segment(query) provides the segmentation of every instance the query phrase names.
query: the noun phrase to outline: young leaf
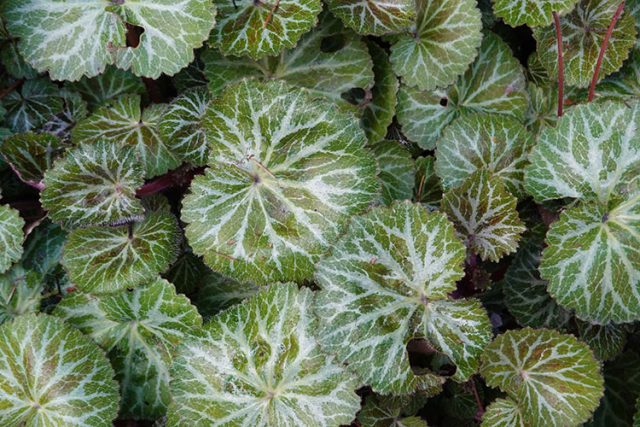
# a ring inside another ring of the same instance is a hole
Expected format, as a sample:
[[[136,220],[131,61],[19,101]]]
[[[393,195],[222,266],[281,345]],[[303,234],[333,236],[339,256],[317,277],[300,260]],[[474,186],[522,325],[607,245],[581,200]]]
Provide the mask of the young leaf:
[[[134,146],[145,169],[145,176],[148,178],[163,174],[179,166],[180,162],[170,149],[158,130],[159,125],[167,106],[163,104],[153,104],[142,112],[140,107],[141,99],[139,95],[124,95],[105,104],[94,113],[79,123],[72,132],[73,142],[95,143],[99,141],[105,141],[115,144]]]
[[[93,144],[84,144],[72,150],[45,173],[44,182],[45,188],[41,193],[41,204],[49,212],[49,216],[52,220],[72,227],[97,224],[110,224],[128,221],[141,216],[143,209],[139,200],[135,198],[136,189],[142,185],[143,177],[133,148],[120,146],[107,142],[97,142]]]
[[[414,395],[392,396],[371,395],[367,398],[357,418],[361,426],[374,427],[427,427],[427,422],[417,417],[413,417],[427,401],[426,396],[422,394],[412,394]]]
[[[553,20],[552,13],[555,12],[560,15],[564,15],[571,11],[579,0],[493,0],[494,6],[494,13],[510,26],[515,27],[522,25],[526,25],[531,27],[548,26],[552,24]]]
[[[33,185],[38,185],[42,181],[45,171],[51,168],[55,158],[60,155],[63,150],[60,140],[54,136],[46,133],[38,134],[28,132],[14,135],[6,139],[4,143],[0,146],[0,152],[23,182]]]
[[[565,83],[572,86],[585,87],[589,86],[593,77],[603,40],[613,17],[621,0],[580,0],[572,12],[560,18],[563,43],[564,73]],[[635,43],[636,33],[634,19],[629,13],[624,13],[618,21],[609,40],[599,74],[600,79],[618,70],[622,65]],[[553,26],[542,28],[536,28],[533,33],[537,43],[538,53],[540,60],[554,80],[557,75],[558,57],[556,32]]]
[[[0,273],[7,271],[11,266],[15,262],[22,256],[23,250],[22,244],[24,239],[24,235],[23,228],[25,223],[18,211],[7,205],[0,205],[0,241],[2,249],[0,252]]]
[[[521,66],[513,56],[508,45],[495,34],[485,33],[478,57],[468,70],[450,88],[431,91],[424,91],[402,84],[399,92],[397,117],[404,134],[411,140],[417,143],[424,149],[433,149],[443,130],[457,117],[471,112],[500,114],[523,120],[527,107],[526,82]]]
[[[7,426],[45,426],[60,427],[72,425],[94,427],[110,425],[117,415],[119,398],[117,384],[112,378],[114,373],[101,349],[87,337],[61,320],[47,315],[24,315],[0,326],[0,391],[0,424]]]
[[[463,276],[462,265],[465,258],[465,248],[457,238],[452,224],[440,213],[430,213],[422,206],[405,202],[396,202],[389,208],[375,208],[364,216],[355,218],[351,223],[347,233],[334,245],[332,255],[318,263],[315,280],[321,289],[317,296],[315,310],[321,321],[319,333],[321,345],[358,374],[361,380],[379,393],[405,394],[417,390],[435,388],[442,382],[441,378],[428,371],[413,372],[406,347],[411,338],[424,339],[430,347],[447,356],[457,368],[453,378],[457,381],[464,381],[476,371],[480,353],[491,338],[491,327],[486,313],[477,300],[449,300],[446,295],[455,289],[455,282]]]
[[[176,258],[181,236],[176,218],[169,213],[159,212],[151,212],[142,222],[114,227],[91,227],[73,230],[70,234],[65,245],[62,262],[66,269],[72,282],[82,291],[96,293],[107,293],[135,287],[149,282],[159,273],[166,271]]]
[[[415,86],[422,91],[429,91],[439,88],[445,88],[454,83],[458,77],[465,72],[476,57],[482,38],[481,15],[474,0],[451,0],[444,2],[437,0],[417,0],[417,21],[411,34],[401,35],[391,47],[390,59],[395,73],[402,78],[404,84],[411,87]]]
[[[66,86],[72,90],[81,94],[93,110],[107,101],[114,99],[122,95],[128,94],[133,95],[137,94],[142,95],[145,91],[145,87],[140,77],[135,76],[132,72],[119,69],[114,66],[108,66],[104,72],[92,78],[84,77],[77,82],[68,83]]]
[[[484,169],[480,169],[469,177],[460,187],[449,191],[443,197],[441,207],[455,225],[458,232],[465,240],[466,244],[472,252],[477,254],[484,260],[495,262],[499,261],[503,256],[516,251],[521,234],[526,230],[516,210],[517,199],[509,193],[499,178],[492,175]]]
[[[603,380],[598,363],[588,346],[571,335],[565,335],[553,330],[524,328],[520,330],[512,330],[498,336],[482,353],[481,373],[489,386],[499,388],[517,402],[526,425],[564,426],[577,426],[589,419],[598,405],[603,393]]]
[[[527,425],[524,421],[520,410],[516,402],[509,398],[498,398],[487,407],[482,419],[481,427],[527,427]]]
[[[4,274],[0,275],[0,324],[20,316],[31,313],[35,313],[39,311],[43,287],[42,276],[36,272],[26,270],[19,265],[16,265]]]
[[[530,103],[526,114],[525,125],[531,131],[533,135],[537,136],[540,132],[546,128],[555,127],[558,119],[557,113],[558,109],[558,90],[556,86],[538,86],[530,82],[527,87]]]
[[[395,200],[407,200],[412,198],[413,193],[415,170],[415,165],[410,152],[397,141],[385,140],[373,145],[372,148],[373,153],[378,162],[380,169],[379,178],[382,184],[382,199],[385,204],[390,204]]]
[[[322,9],[322,4],[320,0],[238,0],[231,2],[224,0],[214,0],[218,13],[218,22],[211,33],[210,43],[221,50],[224,56],[248,56],[255,60],[268,56],[279,54],[283,49],[294,47],[302,35],[306,33],[316,25],[318,15]]]
[[[451,125],[445,129],[438,143],[436,161],[435,165],[437,174],[442,178],[442,183],[445,189],[450,189],[458,187],[479,169],[484,169],[502,180],[510,192],[522,199],[526,194],[523,187],[524,183],[524,169],[527,164],[527,156],[534,143],[532,136],[521,123],[510,117],[491,114],[480,114],[474,113],[459,118],[453,121]]]
[[[6,112],[5,121],[11,130],[15,132],[24,132],[37,128],[63,109],[63,103],[59,93],[59,89],[50,80],[43,78],[33,79],[24,82],[19,90],[15,90],[8,94],[1,100]]]
[[[329,101],[313,97],[308,92],[293,88],[281,82],[261,83],[245,81],[229,88],[212,103],[203,121],[208,142],[213,149],[206,174],[195,178],[190,193],[183,200],[182,219],[187,223],[186,234],[195,254],[204,256],[205,262],[215,270],[239,280],[263,284],[280,280],[303,280],[312,277],[315,263],[333,242],[350,216],[364,211],[377,196],[376,163],[364,146],[367,140],[354,115],[341,112]]]
[[[173,75],[193,60],[193,49],[201,46],[214,25],[215,9],[210,0],[147,0],[110,3],[99,0],[88,0],[80,2],[33,0],[7,0],[2,9],[10,33],[20,39],[18,46],[26,61],[40,72],[48,72],[53,80],[79,80],[82,76],[92,77],[102,73],[108,64],[115,64],[120,68],[132,70],[135,74],[158,79],[161,73]],[[126,34],[130,30],[125,24],[141,27],[143,31],[137,47],[127,47]]]
[[[328,0],[327,5],[332,14],[340,18],[345,25],[360,34],[367,35],[376,35],[378,36],[391,33],[397,33],[410,27],[416,15],[416,9],[415,2],[410,0],[370,0],[366,1],[356,0]]]
[[[420,157],[415,161],[416,167],[415,183],[414,188],[415,192],[414,197],[415,201],[423,204],[430,210],[438,210],[442,196],[442,190],[441,181],[435,173],[435,158],[432,156],[425,157]]]
[[[198,425],[203,424],[294,427],[303,426],[317,427],[350,424],[360,407],[360,399],[354,392],[358,385],[355,379],[339,365],[322,353],[314,337],[318,323],[311,311],[312,291],[304,288],[300,290],[293,284],[275,284],[259,293],[243,304],[235,306],[213,318],[204,328],[202,337],[188,341],[180,348],[171,372],[171,390],[173,401],[168,414],[168,426]]]
[[[169,369],[176,346],[186,339],[193,336],[202,324],[202,320],[196,309],[185,296],[177,294],[172,284],[162,279],[155,279],[150,285],[130,291],[124,291],[103,297],[77,293],[65,297],[56,307],[55,314],[93,339],[108,353],[120,384],[122,398],[120,415],[125,418],[154,419],[164,415],[170,401],[169,382]]]

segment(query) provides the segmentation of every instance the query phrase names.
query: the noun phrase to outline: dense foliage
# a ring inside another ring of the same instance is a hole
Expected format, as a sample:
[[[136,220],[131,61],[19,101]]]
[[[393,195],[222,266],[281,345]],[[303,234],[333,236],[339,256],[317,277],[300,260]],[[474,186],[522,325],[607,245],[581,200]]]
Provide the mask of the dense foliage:
[[[0,10],[0,426],[124,426],[421,427],[428,426],[543,427],[640,425],[640,74],[640,0],[270,0],[2,0]]]

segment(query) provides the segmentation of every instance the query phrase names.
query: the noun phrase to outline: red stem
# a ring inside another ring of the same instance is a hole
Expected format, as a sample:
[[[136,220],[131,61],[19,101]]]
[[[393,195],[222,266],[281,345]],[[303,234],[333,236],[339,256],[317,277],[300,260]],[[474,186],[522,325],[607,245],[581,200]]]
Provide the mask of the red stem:
[[[594,99],[596,86],[597,82],[598,82],[599,74],[607,47],[612,34],[617,22],[619,19],[624,9],[625,1],[623,0],[619,5],[610,23],[602,43],[597,61],[596,66],[589,90],[588,98],[588,102],[590,102]]]
[[[482,402],[479,396],[475,383],[475,379],[472,377],[470,381],[470,387],[474,396],[478,410],[476,416],[477,420],[481,420],[484,414],[485,410],[483,406]]]
[[[563,48],[562,31],[559,17],[557,12],[553,12],[553,16],[555,25],[557,44],[558,58],[558,105],[557,114],[559,118],[563,115],[564,93],[564,69]]]

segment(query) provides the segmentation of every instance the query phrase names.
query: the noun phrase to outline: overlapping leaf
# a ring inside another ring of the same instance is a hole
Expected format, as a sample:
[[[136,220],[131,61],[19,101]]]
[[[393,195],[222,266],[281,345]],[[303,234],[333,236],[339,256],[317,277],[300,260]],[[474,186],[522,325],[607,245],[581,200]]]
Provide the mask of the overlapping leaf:
[[[555,127],[558,119],[557,113],[558,109],[558,90],[556,86],[538,86],[529,82],[527,89],[530,101],[526,116],[525,123],[527,127],[534,135],[538,135],[541,131],[547,127]]]
[[[372,150],[378,162],[380,169],[379,178],[382,184],[382,199],[385,204],[389,204],[396,200],[407,200],[412,198],[413,194],[415,170],[415,165],[410,152],[397,141],[386,140],[373,145]]]
[[[72,282],[82,291],[97,293],[107,293],[135,287],[149,282],[159,273],[165,272],[175,260],[180,242],[180,230],[175,217],[169,213],[161,212],[152,212],[140,223],[111,227],[91,227],[75,230],[71,232],[65,245],[62,262],[66,269]]]
[[[341,19],[345,25],[360,34],[371,35],[380,35],[392,33],[397,33],[410,27],[414,21],[416,14],[416,6],[414,1],[408,0],[368,0],[364,1],[360,0],[328,0],[327,5],[329,9],[333,14]]]
[[[210,317],[232,306],[243,302],[258,292],[260,287],[251,283],[240,282],[214,272],[209,272],[204,279],[204,283],[198,290],[193,297],[193,303],[198,307],[198,311],[206,318]]]
[[[481,15],[474,0],[452,0],[444,2],[437,0],[416,0],[417,21],[410,34],[400,36],[392,46],[390,58],[395,72],[407,86],[416,86],[418,90],[429,91],[439,88],[445,88],[454,83],[460,75],[464,73],[476,57],[482,38]]]
[[[180,348],[171,373],[171,390],[174,401],[169,411],[167,426],[198,425],[202,424],[256,426],[309,427],[334,426],[350,423],[360,406],[360,398],[353,392],[358,386],[357,381],[339,365],[322,353],[314,337],[318,323],[311,311],[312,292],[304,287],[301,291],[294,284],[275,284],[255,296],[245,303],[237,305],[215,317],[204,327],[203,336],[188,342]]]
[[[129,147],[120,147],[112,143],[104,142],[97,142],[93,144],[84,144],[71,151],[52,168],[46,172],[44,180],[45,188],[41,194],[41,205],[49,211],[49,216],[52,220],[70,226],[119,223],[140,217],[143,211],[140,201],[135,198],[136,189],[143,184],[142,172],[133,148]]]
[[[523,419],[517,404],[509,398],[498,398],[487,407],[482,419],[481,427],[527,427]]]
[[[414,200],[423,204],[432,211],[439,208],[442,195],[442,190],[441,181],[435,172],[435,158],[430,156],[416,158],[416,172],[414,190]]]
[[[110,425],[117,415],[119,397],[116,382],[112,379],[114,374],[102,350],[87,337],[61,320],[54,317],[43,315],[26,315],[0,325],[0,424],[7,426],[43,426],[62,427],[72,425],[95,427]]]
[[[108,66],[104,72],[92,78],[84,77],[77,82],[67,83],[67,87],[81,94],[93,109],[98,107],[107,101],[114,99],[122,95],[129,94],[143,94],[146,89],[140,77],[135,76],[132,72],[119,69],[113,66]]]
[[[579,0],[493,0],[494,13],[501,18],[509,25],[516,27],[522,25],[527,25],[531,27],[544,26],[550,25],[553,21],[552,12],[563,15],[571,11]]]
[[[372,395],[367,398],[361,410],[358,415],[358,420],[361,425],[369,427],[387,427],[391,426],[398,427],[427,427],[427,422],[415,416],[417,412],[426,402],[426,395],[420,394],[397,396],[388,396]]]
[[[338,235],[349,216],[364,211],[377,196],[376,163],[365,148],[366,138],[353,115],[340,112],[328,101],[310,96],[306,91],[292,88],[281,82],[261,83],[245,81],[227,89],[211,106],[204,119],[205,132],[213,150],[209,161],[211,168],[193,181],[190,194],[183,201],[182,219],[187,223],[186,234],[195,253],[204,256],[205,262],[215,270],[240,280],[247,280],[262,284],[280,280],[302,280],[312,277],[315,263]]]
[[[54,159],[61,154],[63,148],[58,138],[49,134],[37,134],[29,132],[14,135],[6,139],[4,143],[0,146],[0,152],[18,175],[23,181],[32,185],[37,185],[42,181],[45,171],[51,168]]]
[[[635,99],[640,98],[640,49],[634,49],[631,53],[629,58],[618,72],[604,79],[597,87],[597,95],[602,98],[608,98],[633,101]]]
[[[595,355],[599,360],[604,361],[612,359],[619,355],[623,350],[627,342],[627,331],[625,325],[599,325],[577,320],[577,328],[580,339],[586,343],[591,348]]]
[[[525,425],[566,426],[577,426],[589,419],[598,405],[603,393],[603,380],[598,363],[588,346],[571,335],[565,335],[553,330],[524,328],[526,329],[509,331],[497,337],[483,352],[481,372],[489,386],[499,388],[518,404]]]
[[[44,78],[25,81],[19,89],[11,92],[2,99],[2,104],[6,111],[5,121],[11,130],[15,132],[24,132],[37,128],[63,109],[63,103],[60,97],[58,88],[50,81]]]
[[[18,47],[28,63],[41,72],[48,71],[53,80],[77,80],[84,76],[92,77],[102,73],[108,64],[114,64],[123,69],[131,69],[135,74],[156,78],[162,73],[173,75],[193,60],[193,49],[201,46],[208,37],[214,23],[215,9],[210,0],[161,0],[111,3],[98,0],[90,0],[79,2],[35,0],[8,0],[2,7],[9,32],[20,39]],[[140,27],[144,30],[136,47],[126,47],[127,24]]]
[[[500,114],[523,120],[527,107],[527,99],[524,74],[518,61],[513,57],[509,48],[497,35],[485,33],[478,57],[468,70],[460,77],[456,83],[447,89],[440,89],[432,91],[423,91],[402,84],[398,96],[397,118],[405,135],[424,149],[433,149],[443,130],[447,126],[457,117],[471,112]]]
[[[373,62],[373,69],[375,81],[373,88],[371,90],[371,99],[364,102],[364,110],[361,122],[361,127],[365,130],[368,139],[371,144],[381,141],[385,138],[389,126],[393,121],[395,114],[397,102],[397,92],[399,87],[399,83],[391,67],[387,53],[383,48],[373,41],[368,41],[367,46]]]
[[[13,263],[20,259],[23,252],[22,244],[24,239],[24,235],[23,228],[25,224],[18,211],[12,208],[8,205],[0,205],[0,242],[2,249],[0,252],[0,273],[7,271]]]
[[[424,339],[430,346],[450,359],[457,368],[453,377],[456,381],[465,381],[477,368],[479,355],[490,339],[491,329],[487,315],[477,300],[449,300],[446,295],[455,289],[455,282],[463,276],[462,263],[465,257],[465,248],[455,235],[453,225],[441,213],[430,213],[422,206],[405,202],[395,204],[389,208],[375,208],[366,215],[353,220],[346,235],[335,245],[331,256],[321,261],[316,271],[316,281],[321,289],[316,299],[316,312],[321,321],[320,340],[325,349],[343,361],[377,392],[401,394],[421,389],[434,389],[441,381],[440,377],[428,371],[413,372],[406,347],[411,338]]]
[[[20,263],[27,269],[33,270],[45,276],[55,270],[59,263],[61,258],[63,245],[66,240],[67,233],[58,225],[49,221],[44,221],[30,233],[24,245],[24,252]]]
[[[186,297],[177,294],[172,284],[162,279],[155,279],[150,285],[130,291],[122,291],[116,294],[99,297],[77,293],[66,297],[57,305],[55,314],[93,339],[108,353],[120,384],[122,397],[120,416],[130,418],[155,419],[165,414],[166,408],[170,401],[169,382],[169,370],[176,345],[193,336],[202,323],[201,317]]]
[[[38,312],[40,307],[41,295],[43,288],[42,276],[34,271],[25,270],[21,265],[16,265],[4,274],[0,275],[0,324],[22,315]]]

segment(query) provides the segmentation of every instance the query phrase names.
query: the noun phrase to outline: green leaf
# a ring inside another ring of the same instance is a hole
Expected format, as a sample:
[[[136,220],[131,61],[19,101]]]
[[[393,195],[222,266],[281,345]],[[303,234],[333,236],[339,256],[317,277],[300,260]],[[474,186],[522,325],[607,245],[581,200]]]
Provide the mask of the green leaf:
[[[60,89],[60,96],[63,101],[63,107],[62,111],[52,117],[42,126],[42,130],[55,136],[66,142],[70,140],[71,129],[82,119],[88,115],[88,107],[86,102],[79,93],[73,92],[66,89]]]
[[[189,247],[183,244],[185,248],[172,266],[163,276],[163,277],[176,286],[177,291],[190,297],[205,283],[208,276],[212,272],[204,263],[200,258],[194,255]]]
[[[25,315],[0,326],[0,406],[0,424],[7,426],[41,426],[62,427],[72,425],[94,427],[110,425],[117,415],[119,398],[117,384],[112,378],[114,373],[101,349],[87,337],[55,317],[44,315]]]
[[[180,162],[169,148],[168,143],[162,137],[158,129],[167,105],[163,104],[152,104],[142,112],[140,104],[141,100],[140,95],[124,95],[105,104],[94,113],[82,121],[73,129],[72,136],[73,141],[77,143],[95,143],[99,141],[107,141],[113,144],[128,145],[135,147],[139,157],[145,168],[145,176],[149,178],[166,173],[166,172],[179,166]]]
[[[205,165],[209,152],[205,133],[202,127],[202,120],[211,97],[206,88],[202,87],[189,90],[175,98],[167,108],[159,121],[158,130],[170,151],[182,162],[189,162],[196,165]]]
[[[156,279],[148,286],[103,297],[76,293],[66,297],[56,306],[55,314],[90,337],[107,351],[119,382],[122,396],[120,416],[137,419],[154,419],[164,415],[170,401],[169,382],[169,370],[175,349],[182,341],[193,336],[203,323],[196,309],[185,296],[177,294],[173,285],[162,279]]]
[[[204,279],[204,283],[193,296],[193,303],[197,306],[199,311],[205,318],[209,318],[222,311],[251,297],[259,291],[260,287],[250,283],[240,282],[214,272],[209,272]]]
[[[92,78],[84,77],[77,82],[69,83],[65,86],[76,92],[80,93],[93,110],[107,101],[117,98],[122,95],[128,94],[133,95],[137,94],[142,95],[146,90],[141,78],[134,75],[131,71],[127,71],[119,69],[114,66],[108,66],[104,72]]]
[[[2,99],[2,104],[6,110],[5,122],[13,132],[23,132],[38,128],[48,120],[63,109],[63,102],[59,95],[59,88],[45,77],[33,80],[28,80],[23,83],[20,89],[12,91]]]
[[[22,244],[25,236],[23,230],[25,223],[18,211],[12,208],[8,205],[0,205],[0,242],[2,246],[2,251],[0,251],[0,273],[7,271],[11,266],[15,262],[22,256],[23,250]]]
[[[577,426],[589,419],[598,405],[603,393],[603,380],[598,362],[587,345],[579,341],[571,335],[565,335],[553,330],[524,328],[520,330],[511,330],[499,336],[483,351],[481,373],[489,386],[499,388],[518,404],[521,410],[525,425],[564,426]]]
[[[597,200],[606,204],[614,195],[627,193],[626,186],[640,174],[640,139],[635,131],[640,125],[640,104],[635,103],[628,107],[624,104],[615,102],[606,102],[574,106],[562,117],[555,128],[546,128],[539,135],[537,144],[530,156],[530,165],[526,168],[525,189],[538,201],[543,201],[570,197],[585,200]]]
[[[491,327],[486,313],[477,300],[448,300],[447,295],[456,288],[455,282],[463,276],[462,264],[465,258],[465,248],[455,235],[454,227],[442,213],[430,213],[422,206],[405,202],[397,202],[389,208],[375,208],[364,216],[354,218],[347,233],[333,247],[332,255],[318,263],[315,280],[321,289],[316,298],[316,312],[321,321],[319,336],[324,348],[355,371],[363,382],[379,393],[405,394],[417,390],[436,387],[443,379],[428,371],[413,372],[406,347],[411,338],[424,339],[430,347],[447,356],[457,368],[453,378],[457,381],[467,380],[477,369],[479,355],[491,338]]]
[[[441,181],[435,173],[435,164],[436,160],[434,156],[418,157],[415,162],[416,166],[415,184],[414,187],[415,192],[414,197],[415,201],[423,204],[430,210],[438,210],[442,196],[442,190]]]
[[[62,255],[62,250],[67,234],[60,226],[47,220],[42,223],[29,234],[24,245],[24,252],[21,262],[26,269],[34,270],[43,275],[47,275],[55,270],[59,263]]]
[[[176,218],[169,213],[159,212],[151,212],[143,222],[113,227],[91,227],[73,230],[70,234],[64,248],[63,263],[72,282],[83,292],[106,293],[134,287],[150,282],[157,274],[166,271],[176,258],[181,236]]]
[[[130,69],[136,74],[156,79],[162,73],[173,75],[193,60],[193,49],[201,46],[208,36],[215,22],[215,9],[210,0],[146,0],[111,3],[98,0],[89,0],[80,2],[33,0],[7,0],[2,8],[9,32],[19,39],[19,48],[28,63],[41,72],[48,72],[53,80],[79,80],[82,76],[92,77],[102,73],[108,64],[114,64],[123,69]],[[137,26],[144,30],[137,47],[126,47],[126,24]]]
[[[112,143],[104,142],[97,142],[93,144],[83,144],[72,150],[51,169],[46,172],[44,180],[45,189],[41,193],[42,207],[49,211],[49,217],[54,221],[70,226],[119,223],[128,221],[141,216],[143,209],[139,200],[135,198],[136,189],[143,184],[142,172],[140,168],[133,147],[120,147]]]
[[[444,131],[441,138],[438,142],[435,167],[437,173],[442,179],[444,189],[458,188],[466,180],[480,169],[484,169],[503,180],[508,190],[515,195],[522,198],[526,195],[524,188],[524,168],[528,164],[527,156],[534,143],[532,136],[521,123],[510,117],[492,114],[469,114],[456,119]]]
[[[410,34],[401,35],[391,47],[390,59],[395,73],[402,78],[404,84],[411,87],[415,86],[422,91],[431,91],[437,88],[445,88],[456,82],[457,78],[467,70],[476,57],[482,40],[482,28],[481,15],[474,0],[450,0],[444,3],[438,0],[416,0],[417,20]]]
[[[397,33],[410,27],[413,23],[416,16],[416,9],[415,2],[410,0],[371,0],[367,1],[353,0],[328,0],[327,5],[332,14],[340,18],[345,25],[359,34],[368,35],[375,35],[379,36],[384,34]]]
[[[314,97],[305,91],[292,88],[281,82],[261,83],[244,81],[229,88],[212,103],[204,118],[204,126],[210,146],[216,148],[211,154],[206,175],[196,177],[192,183],[190,194],[183,199],[182,220],[187,223],[186,234],[195,254],[204,256],[205,263],[215,270],[242,281],[253,281],[258,284],[287,280],[300,281],[312,277],[315,263],[334,241],[351,215],[364,211],[377,196],[376,162],[365,148],[366,138],[353,115],[341,112],[329,101]]]
[[[548,26],[552,24],[553,20],[552,12],[556,12],[560,15],[564,15],[571,11],[579,0],[493,0],[494,6],[494,13],[510,26],[515,27],[522,25],[527,25],[531,27]]]
[[[516,197],[511,195],[499,178],[492,175],[484,169],[480,169],[472,175],[458,188],[451,190],[444,195],[442,201],[442,211],[446,213],[471,251],[479,255],[482,259],[497,262],[505,255],[515,252],[521,235],[526,229],[520,218],[516,209],[517,201]]]
[[[413,417],[426,402],[426,396],[423,394],[413,394],[415,395],[391,396],[372,395],[367,398],[361,410],[358,415],[357,419],[362,426],[371,427],[427,427],[427,422],[417,417]]]
[[[538,86],[530,82],[527,87],[530,103],[527,111],[525,123],[527,127],[536,137],[540,132],[546,128],[555,127],[558,119],[557,113],[558,109],[558,90],[556,86]]]
[[[371,145],[384,139],[395,115],[399,82],[394,74],[385,49],[373,41],[368,40],[367,44],[369,52],[373,61],[373,70],[375,81],[373,88],[371,90],[371,100],[365,102],[363,115],[361,120],[361,124]]]
[[[279,54],[283,49],[294,47],[302,35],[306,33],[316,25],[318,15],[322,9],[322,4],[320,0],[262,0],[258,1],[250,0],[236,0],[235,3],[224,0],[214,0],[218,13],[218,22],[211,34],[210,44],[220,49],[224,56],[248,56],[255,60],[266,56]]]
[[[0,49],[0,61],[10,76],[16,79],[33,79],[38,77],[38,72],[26,63],[18,51],[17,42],[12,40],[4,44]]]
[[[622,352],[627,341],[627,332],[624,325],[597,325],[582,321],[577,320],[577,328],[580,339],[586,343],[591,348],[598,359],[604,361],[612,359],[619,355]]]
[[[26,314],[35,313],[39,311],[41,298],[41,293],[43,290],[42,276],[34,271],[25,270],[21,265],[16,265],[8,271],[0,276],[0,324]]]
[[[640,76],[640,52],[637,48],[631,51],[629,58],[618,72],[604,79],[597,87],[597,94],[599,98],[616,99],[622,101],[632,101],[640,97],[640,80],[638,76]]]
[[[373,153],[378,162],[380,169],[379,178],[382,184],[382,199],[385,204],[390,204],[395,200],[402,200],[411,199],[413,195],[415,169],[415,165],[410,152],[397,141],[385,140],[375,144],[371,148]]]
[[[4,157],[7,163],[11,165],[13,169],[22,181],[35,186],[40,185],[46,171],[52,167],[53,160],[59,156],[64,149],[59,139],[52,135],[46,133],[38,134],[28,132],[26,133],[21,133],[8,137],[0,147],[0,152]]]
[[[487,407],[482,419],[481,427],[527,427],[524,421],[521,413],[516,402],[509,398],[498,398]]]
[[[471,112],[501,114],[523,120],[527,107],[526,81],[521,66],[513,56],[508,46],[497,36],[491,33],[485,33],[478,57],[468,70],[460,77],[456,83],[447,89],[440,89],[432,91],[423,91],[402,84],[398,96],[397,117],[404,134],[411,140],[419,144],[421,148],[428,150],[433,149],[443,130],[457,117]]]
[[[581,0],[572,12],[560,18],[563,42],[564,72],[565,83],[571,86],[586,87],[591,83],[602,43],[611,21],[620,3],[620,0]],[[605,53],[599,75],[600,79],[618,70],[622,65],[635,43],[636,33],[634,19],[628,12],[622,15],[614,28]],[[536,28],[533,33],[537,43],[538,54],[541,62],[555,81],[557,74],[557,43],[555,29],[552,25],[545,28]]]
[[[312,291],[304,288],[300,290],[294,284],[276,284],[262,291],[243,304],[235,306],[215,317],[203,328],[203,337],[186,342],[180,349],[171,372],[171,390],[174,400],[169,410],[167,426],[214,424],[291,427],[306,426],[314,427],[350,424],[360,407],[360,399],[354,391],[359,384],[344,368],[322,353],[314,337],[317,326],[311,311]]]
[[[622,323],[640,319],[640,247],[640,194],[610,210],[603,206],[586,203],[565,210],[561,215],[559,220],[552,224],[547,234],[547,247],[544,252],[540,268],[541,276],[549,281],[548,292],[564,307],[575,310],[577,316],[585,320],[600,324],[611,322]]]

